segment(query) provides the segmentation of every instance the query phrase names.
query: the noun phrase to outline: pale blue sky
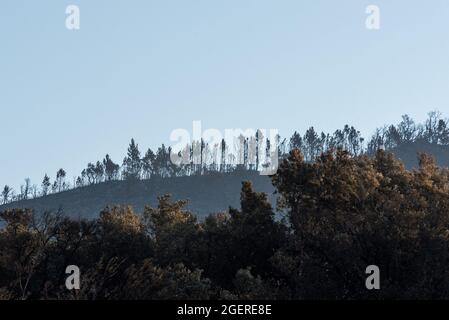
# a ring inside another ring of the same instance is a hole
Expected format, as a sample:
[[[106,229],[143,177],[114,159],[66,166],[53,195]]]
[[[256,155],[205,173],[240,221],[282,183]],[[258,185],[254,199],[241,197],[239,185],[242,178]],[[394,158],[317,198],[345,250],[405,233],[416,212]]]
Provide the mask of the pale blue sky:
[[[76,176],[87,163],[101,158],[108,152],[117,163],[122,161],[129,139],[134,136],[142,148],[168,142],[171,131],[177,127],[191,130],[192,120],[201,120],[204,128],[278,128],[284,136],[313,125],[318,129],[331,132],[347,123],[354,125],[368,137],[378,125],[399,121],[402,114],[407,113],[421,121],[429,110],[438,109],[449,117],[449,2],[445,0],[420,1],[400,0],[389,1],[333,0],[159,0],[77,0],[1,0],[0,8],[0,128],[3,133],[1,152],[0,183],[17,187],[26,176],[39,185],[44,173],[54,174],[59,167],[66,168],[69,177]],[[65,28],[65,7],[70,4],[79,5],[81,12],[81,31],[70,31]],[[381,8],[381,31],[369,31],[365,28],[366,8],[371,3]]]

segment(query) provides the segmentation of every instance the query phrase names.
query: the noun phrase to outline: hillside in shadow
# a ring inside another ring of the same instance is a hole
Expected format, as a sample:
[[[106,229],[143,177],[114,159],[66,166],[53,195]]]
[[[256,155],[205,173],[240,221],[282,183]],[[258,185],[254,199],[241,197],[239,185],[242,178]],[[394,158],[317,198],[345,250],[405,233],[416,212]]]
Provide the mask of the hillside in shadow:
[[[240,190],[242,181],[251,181],[256,191],[268,193],[271,204],[275,205],[274,189],[269,178],[252,171],[237,171],[225,174],[216,173],[200,176],[191,176],[167,178],[154,178],[146,180],[130,180],[105,182],[49,195],[39,198],[10,203],[6,205],[0,206],[0,211],[9,208],[26,208],[35,210],[36,212],[55,211],[61,208],[65,215],[75,218],[96,218],[99,212],[109,205],[120,204],[130,205],[138,212],[142,212],[145,205],[157,206],[157,197],[168,193],[172,195],[174,199],[186,199],[190,201],[186,208],[201,217],[209,214],[227,210],[229,206],[238,207],[240,200]]]
[[[274,208],[276,201],[273,187],[268,176],[261,176],[258,172],[242,170],[229,173],[212,173],[204,175],[164,178],[155,177],[144,180],[121,180],[104,182],[49,195],[39,198],[19,201],[0,206],[0,211],[9,208],[25,208],[32,209],[38,212],[63,210],[64,214],[74,218],[96,218],[99,212],[108,205],[123,204],[130,205],[138,212],[142,212],[146,204],[157,206],[157,198],[165,194],[171,194],[174,199],[185,199],[189,200],[187,208],[200,217],[213,213],[225,211],[230,207],[239,207],[239,192],[242,181],[251,181],[256,191],[266,193]],[[414,143],[403,144],[391,150],[405,165],[409,169],[418,168],[418,153],[426,153],[432,155],[439,166],[449,167],[449,147],[421,142],[412,142]]]
[[[408,169],[418,168],[418,153],[425,153],[433,156],[437,164],[442,167],[449,167],[449,147],[441,145],[436,144],[432,144],[425,142],[417,142],[405,143],[398,146],[391,150],[397,158],[401,160]]]

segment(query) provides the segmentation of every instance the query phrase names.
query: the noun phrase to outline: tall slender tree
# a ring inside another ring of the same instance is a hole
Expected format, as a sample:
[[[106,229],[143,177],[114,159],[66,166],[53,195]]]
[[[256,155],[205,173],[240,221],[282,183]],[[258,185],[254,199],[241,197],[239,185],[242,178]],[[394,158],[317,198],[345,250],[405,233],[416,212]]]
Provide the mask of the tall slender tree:
[[[58,192],[59,192],[63,191],[66,187],[65,176],[66,178],[66,171],[62,168],[58,170],[56,176],[56,183]]]
[[[103,160],[103,164],[105,175],[106,180],[109,181],[117,179],[120,167],[118,164],[114,163],[108,154],[107,154]]]
[[[5,185],[2,192],[2,204],[7,204],[10,198],[11,192],[12,194],[12,189],[7,185]]]
[[[48,194],[51,184],[49,176],[46,173],[41,184],[41,193],[44,197],[45,196]]]
[[[123,161],[123,174],[125,179],[132,180],[136,180],[141,178],[141,173],[142,165],[140,156],[140,152],[137,144],[136,144],[134,139],[131,139],[131,142],[129,146],[127,151],[127,155]]]
[[[142,159],[142,166],[143,174],[145,179],[149,179],[154,173],[154,164],[156,157],[153,151],[149,148]]]

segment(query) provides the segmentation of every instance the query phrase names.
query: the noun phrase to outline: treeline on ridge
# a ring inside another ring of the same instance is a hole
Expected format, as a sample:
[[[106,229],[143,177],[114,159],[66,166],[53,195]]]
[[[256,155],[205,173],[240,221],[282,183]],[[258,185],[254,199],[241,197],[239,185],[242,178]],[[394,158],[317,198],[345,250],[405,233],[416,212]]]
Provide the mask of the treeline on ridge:
[[[142,155],[136,142],[132,139],[121,166],[113,161],[108,154],[103,160],[90,163],[72,182],[68,181],[66,171],[62,168],[57,171],[55,179],[52,183],[49,175],[45,174],[40,186],[33,184],[29,178],[25,179],[25,183],[20,186],[20,191],[16,192],[11,186],[5,185],[1,194],[0,203],[5,204],[17,201],[40,197],[74,188],[78,188],[94,184],[115,180],[149,179],[153,177],[167,178],[180,176],[201,175],[216,172],[224,173],[239,170],[252,170],[259,171],[270,162],[270,151],[271,146],[277,146],[277,151],[280,159],[285,158],[291,150],[296,148],[302,150],[306,161],[311,161],[323,152],[339,148],[347,151],[354,155],[367,154],[373,156],[378,149],[393,150],[399,146],[415,143],[420,143],[449,146],[449,119],[443,119],[441,114],[435,111],[429,113],[426,121],[422,124],[417,124],[409,116],[404,115],[401,122],[396,125],[386,126],[377,130],[367,143],[358,130],[347,125],[331,134],[319,133],[315,131],[314,127],[310,127],[302,136],[296,131],[288,140],[277,136],[274,142],[262,135],[259,129],[254,136],[248,137],[241,135],[232,142],[222,140],[221,144],[211,145],[204,141],[195,141],[185,149],[190,150],[190,164],[174,165],[170,159],[171,147],[161,146],[155,152],[150,148]],[[265,152],[248,152],[264,146]],[[197,156],[191,151],[196,147],[200,152]]]

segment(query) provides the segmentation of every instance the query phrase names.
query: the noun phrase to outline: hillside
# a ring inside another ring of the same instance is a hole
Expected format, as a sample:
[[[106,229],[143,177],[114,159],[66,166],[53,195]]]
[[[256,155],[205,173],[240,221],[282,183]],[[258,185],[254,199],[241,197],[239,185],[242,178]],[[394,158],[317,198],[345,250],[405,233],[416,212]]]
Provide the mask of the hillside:
[[[274,189],[269,178],[250,171],[241,171],[227,174],[215,174],[200,176],[179,177],[162,179],[158,178],[136,181],[111,181],[71,190],[35,199],[11,203],[0,207],[0,211],[9,208],[31,208],[38,212],[62,209],[67,216],[74,217],[93,218],[108,205],[115,204],[122,204],[131,205],[137,212],[141,212],[146,204],[157,206],[157,197],[170,192],[175,200],[184,199],[191,200],[187,208],[201,217],[208,214],[226,210],[230,206],[239,207],[241,182],[245,180],[251,181],[256,191],[264,192],[270,195],[270,201],[275,205],[275,199],[273,195]]]
[[[0,206],[0,211],[9,208],[31,208],[37,212],[54,211],[60,208],[70,217],[92,218],[97,216],[100,211],[109,205],[118,204],[130,205],[138,212],[142,212],[145,205],[157,206],[157,197],[169,193],[177,200],[186,199],[190,201],[187,208],[200,217],[208,214],[227,210],[229,206],[239,207],[239,202],[241,183],[246,180],[251,181],[256,191],[268,193],[271,204],[275,205],[276,201],[273,187],[269,178],[265,176],[261,176],[256,172],[243,170],[225,174],[216,172],[203,176],[199,175],[168,178],[163,179],[157,177],[146,180],[122,180],[99,183],[62,192],[35,199],[10,203],[6,205]],[[418,153],[425,153],[433,155],[440,166],[449,167],[449,147],[440,145],[420,142],[414,142],[401,145],[391,150],[405,165],[409,170],[418,166],[417,158]]]
[[[393,151],[397,158],[403,162],[408,169],[415,168],[418,166],[418,162],[417,157],[418,153],[426,153],[431,155],[435,158],[436,162],[439,166],[445,167],[449,167],[449,147],[436,144],[432,144],[424,142],[414,142],[412,143],[405,143],[398,146]]]

